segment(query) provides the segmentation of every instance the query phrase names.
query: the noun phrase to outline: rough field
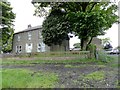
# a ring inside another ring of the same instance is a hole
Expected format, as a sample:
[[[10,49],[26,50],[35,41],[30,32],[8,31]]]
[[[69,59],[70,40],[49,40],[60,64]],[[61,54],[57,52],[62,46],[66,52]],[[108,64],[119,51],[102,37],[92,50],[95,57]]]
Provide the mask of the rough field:
[[[47,61],[43,63],[39,62],[40,63],[31,62],[33,63],[27,63],[25,62],[24,64],[19,62],[17,62],[13,64],[14,60],[11,61],[11,65],[8,61],[9,60],[4,61],[2,66],[3,70],[14,69],[22,69],[29,70],[33,72],[33,74],[35,74],[39,72],[51,74],[53,74],[57,75],[56,80],[54,83],[54,87],[53,85],[52,88],[115,88],[119,87],[118,84],[118,60],[117,56],[110,56],[113,58],[108,62],[98,62],[100,61],[94,62],[87,61],[72,63],[73,62],[66,63],[68,62],[63,63],[59,62],[58,63],[56,62],[46,63],[49,61]],[[34,88],[39,86],[40,85],[33,87]],[[18,61],[21,61],[19,58]],[[14,77],[14,74],[13,76],[10,77]],[[41,88],[42,86],[38,87]],[[4,83],[4,80],[3,81]]]

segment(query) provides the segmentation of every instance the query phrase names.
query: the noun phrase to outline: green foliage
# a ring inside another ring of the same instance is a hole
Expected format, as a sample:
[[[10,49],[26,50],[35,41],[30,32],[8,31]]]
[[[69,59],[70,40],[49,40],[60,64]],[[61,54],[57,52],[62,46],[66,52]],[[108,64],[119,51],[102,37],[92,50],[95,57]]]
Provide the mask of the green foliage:
[[[87,50],[90,51],[90,56],[91,58],[95,58],[96,56],[96,52],[97,54],[96,49],[96,45],[94,44],[90,44],[87,46]]]
[[[87,75],[84,77],[85,79],[94,80],[103,80],[105,76],[104,72],[102,71],[98,71],[91,73]]]
[[[66,21],[65,17],[65,13],[60,10],[54,10],[56,11],[52,11],[48,17],[47,17],[43,23],[43,28],[42,32],[43,38],[44,43],[50,46],[53,44],[55,44],[56,46],[56,44],[60,45],[61,44],[63,40],[69,40],[68,33],[69,33],[71,29],[70,28],[69,22]]]
[[[53,88],[58,79],[57,75],[53,73],[47,73],[47,72],[45,73],[41,71],[35,72],[29,70],[23,69],[3,69],[2,72],[2,87],[5,88]]]
[[[115,83],[117,87],[115,88],[120,89],[120,80],[117,80]]]
[[[107,54],[102,50],[103,51],[99,50],[98,53],[98,60],[100,60],[104,62],[106,62],[110,59],[107,58]]]
[[[81,65],[83,66],[79,65],[81,66],[75,65],[66,64],[64,67],[69,68],[83,68],[87,66],[85,65]]]
[[[1,22],[2,20],[2,24],[0,24],[2,27],[0,30],[2,37],[2,42],[1,40],[2,44],[2,51],[5,52],[10,52],[12,49],[12,40],[14,31],[13,28],[13,23],[15,18],[15,14],[12,12],[12,8],[9,2],[5,1],[7,2],[0,2],[0,5],[2,9],[1,8],[2,12],[2,16],[0,16],[0,19],[2,19]]]
[[[44,9],[45,11],[44,7],[51,7],[51,12],[49,13],[52,13],[52,11],[56,10],[60,9],[59,10],[63,9],[66,14],[65,17],[67,19],[66,21],[62,21],[62,23],[67,21],[68,22],[73,23],[71,24],[70,25],[71,28],[75,33],[81,40],[81,47],[83,51],[85,49],[83,48],[84,46],[86,50],[87,45],[85,45],[87,41],[88,44],[89,40],[87,39],[95,37],[99,35],[103,35],[105,34],[105,30],[110,29],[108,28],[112,27],[112,24],[118,22],[118,17],[119,16],[115,15],[115,11],[116,12],[118,8],[117,5],[114,4],[109,2],[92,2],[91,0],[88,2],[56,2],[50,2],[44,3],[46,2],[37,4],[36,10],[35,14],[41,14],[37,16],[41,16],[42,12],[38,12],[41,11],[45,12]],[[53,22],[50,24],[53,25],[52,27],[54,26],[55,23]],[[65,26],[60,27],[59,25],[60,29],[65,28]],[[66,29],[61,30],[64,32],[64,30],[68,30]],[[59,19],[57,20],[61,22]],[[55,28],[51,28],[54,29],[56,29]],[[36,5],[35,3],[34,5]],[[49,26],[48,28],[50,28]],[[58,35],[59,37],[59,34]]]
[[[89,42],[89,38],[95,37],[99,35],[104,35],[106,30],[110,28],[111,28],[112,24],[118,21],[118,17],[119,16],[115,15],[115,11],[117,10],[117,5],[113,4],[115,5],[110,5],[107,1],[107,3],[104,2],[103,4],[102,2],[98,3],[92,2],[94,3],[82,3],[80,7],[84,9],[81,11],[71,11],[67,14],[66,18],[67,17],[70,22],[73,22],[72,27],[75,29],[73,29],[77,36],[79,36],[79,38],[84,42],[81,42],[81,49],[84,49],[82,48],[87,46],[85,46],[85,42]],[[93,8],[90,6],[94,5],[94,8]],[[87,7],[91,7],[90,9],[90,11]],[[100,8],[102,7],[106,8],[104,9]]]
[[[54,60],[47,59],[49,60],[41,59],[29,60],[25,60],[24,58],[20,60],[15,60],[17,59],[8,58],[10,59],[3,59],[2,61],[2,65],[28,65],[41,64],[65,64],[78,63],[82,64],[89,63],[96,63],[94,62],[99,63],[101,62],[102,63],[101,61],[98,61],[94,59],[75,59],[63,60],[65,59],[60,60],[56,60],[52,59]]]
[[[96,51],[96,45],[94,44],[89,44],[87,48],[87,51],[88,49],[91,53],[95,53]]]

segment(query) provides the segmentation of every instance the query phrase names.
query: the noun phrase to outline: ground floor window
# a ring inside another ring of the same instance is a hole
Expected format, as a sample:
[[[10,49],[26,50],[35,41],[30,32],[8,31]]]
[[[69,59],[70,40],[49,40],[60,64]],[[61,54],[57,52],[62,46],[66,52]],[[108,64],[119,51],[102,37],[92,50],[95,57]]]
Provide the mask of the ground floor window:
[[[45,45],[42,41],[41,43],[37,44],[37,52],[45,52]]]
[[[23,46],[19,45],[17,46],[16,47],[16,53],[21,53],[22,51],[22,47]]]

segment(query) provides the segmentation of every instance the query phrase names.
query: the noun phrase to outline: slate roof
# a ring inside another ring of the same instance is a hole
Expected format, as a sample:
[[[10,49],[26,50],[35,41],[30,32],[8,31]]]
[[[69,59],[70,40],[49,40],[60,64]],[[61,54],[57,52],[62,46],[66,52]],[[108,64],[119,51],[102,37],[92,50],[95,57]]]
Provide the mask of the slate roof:
[[[42,26],[40,25],[32,27],[25,29],[25,30],[14,33],[15,34],[26,32],[36,30],[42,28]]]

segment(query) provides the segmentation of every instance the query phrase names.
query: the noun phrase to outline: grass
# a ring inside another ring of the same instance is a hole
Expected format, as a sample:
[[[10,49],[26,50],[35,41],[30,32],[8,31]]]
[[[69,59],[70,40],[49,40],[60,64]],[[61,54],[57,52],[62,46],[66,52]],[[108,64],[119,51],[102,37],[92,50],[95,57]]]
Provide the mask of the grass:
[[[3,82],[2,82],[3,88],[54,88],[55,85],[58,80],[58,76],[57,75],[53,73],[49,73],[47,72],[45,73],[40,71],[38,72],[34,72],[29,70],[23,69],[3,69],[2,71],[3,77]],[[100,60],[90,59],[84,58],[86,59],[80,59],[76,58],[78,59],[68,60],[42,60],[38,58],[35,60],[25,60],[25,58],[21,58],[24,60],[16,60],[13,58],[8,58],[10,59],[4,58],[2,61],[2,65],[26,65],[43,64],[51,64],[51,63],[56,65],[56,68],[58,65],[58,68],[61,64],[65,64],[64,68],[65,67],[70,68],[78,68],[82,66],[76,66],[70,64],[77,63],[78,65],[78,63],[82,65],[83,66],[92,65],[97,65],[95,66],[103,68],[110,64],[110,66],[114,67],[118,67],[116,65],[117,59],[116,57],[108,56],[107,57],[107,62],[102,61]],[[87,80],[87,79],[92,80],[100,80],[104,79],[105,75],[103,71],[98,71],[85,75],[83,75],[83,78]],[[77,81],[74,81],[74,83],[77,83]],[[64,85],[62,86],[61,84],[61,87],[64,87]],[[0,74],[1,76],[1,72]],[[1,82],[2,80],[0,80]]]
[[[24,55],[19,58],[12,57],[8,58],[3,58],[2,63],[2,65],[24,65],[39,64],[43,64],[47,63],[47,64],[51,63],[56,64],[66,64],[77,63],[84,64],[89,63],[87,64],[92,63],[96,63],[101,65],[102,64],[110,63],[110,62],[114,60],[112,59],[116,59],[115,58],[108,56],[103,55],[103,53],[99,53],[100,55],[100,60],[98,60],[87,58],[81,58],[82,56],[80,55],[84,54],[84,56],[87,52],[88,53],[90,52],[83,51],[79,52],[58,52],[42,53],[37,54],[39,53],[33,53],[31,56],[31,57],[27,57],[26,59],[25,55]],[[69,60],[64,59],[65,54],[66,55],[72,56],[71,57],[75,55],[76,57],[76,55],[79,57],[73,58],[69,58]],[[64,57],[59,60],[53,60],[55,59],[51,57],[56,57],[57,58],[60,54],[60,57]],[[47,60],[43,60],[46,59],[42,56],[47,56],[45,55],[50,56],[50,59],[48,56]],[[101,60],[105,58],[106,58],[106,60]],[[33,56],[34,57],[33,59],[31,58]],[[22,60],[17,60],[17,59],[21,59]],[[27,60],[28,59],[30,60]]]
[[[115,83],[118,89],[119,87],[120,89],[120,80],[117,80]]]
[[[35,60],[27,60],[24,58],[23,58],[20,60],[18,60],[14,58],[4,58],[2,61],[2,65],[27,65],[42,64],[68,64],[68,66],[66,65],[65,67],[75,67],[73,66],[69,66],[69,64],[79,63],[80,64],[93,64],[91,63],[99,65],[103,65],[112,64],[110,63],[116,60],[116,57],[106,56],[108,60],[106,62],[99,60],[97,60],[93,58],[94,59],[89,59],[85,58],[83,59],[79,58],[67,60],[53,60],[55,59],[51,60],[44,60],[44,58],[40,59],[42,58],[38,59],[40,58],[35,58]],[[117,67],[117,63],[116,65],[113,65],[113,67]],[[113,64],[115,64],[114,62]]]
[[[119,56],[109,56],[108,59],[109,57],[108,66],[109,66],[113,68],[117,68],[120,67],[119,61],[117,60],[119,60],[118,57]]]
[[[2,90],[2,72],[1,74],[2,69],[0,69],[0,90]]]
[[[56,64],[65,64],[78,63],[84,64],[87,63],[96,63],[94,62],[99,63],[103,63],[100,61],[98,61],[94,59],[80,59],[66,60],[17,60],[13,59],[5,60],[5,58],[2,62],[2,65],[24,65],[37,64],[47,64],[51,63]]]
[[[85,79],[94,80],[103,80],[105,76],[104,72],[102,71],[98,71],[91,73],[87,75],[84,77]]]
[[[2,68],[0,68],[0,90],[2,90],[2,73],[1,75]],[[2,59],[0,57],[0,66],[2,63]]]
[[[68,65],[66,65],[63,67],[70,68],[79,68],[86,67],[86,65],[79,66],[67,64]]]
[[[2,72],[2,77],[3,75],[2,80],[2,88],[54,88],[54,86],[58,79],[58,76],[56,74],[52,73],[47,73],[46,71],[46,73],[39,71],[40,72],[35,72],[25,69],[3,69]]]

